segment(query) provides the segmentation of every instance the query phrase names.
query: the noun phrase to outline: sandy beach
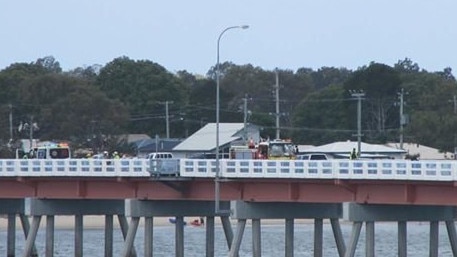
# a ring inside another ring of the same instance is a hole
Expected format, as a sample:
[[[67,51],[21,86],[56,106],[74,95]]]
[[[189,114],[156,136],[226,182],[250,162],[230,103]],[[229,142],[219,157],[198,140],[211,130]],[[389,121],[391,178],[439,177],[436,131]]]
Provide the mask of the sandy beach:
[[[88,216],[83,217],[83,224],[85,228],[103,228],[105,223],[105,216]],[[67,228],[69,229],[74,228],[75,218],[74,216],[55,216],[55,227],[64,229]],[[170,223],[169,220],[170,217],[154,217],[153,222],[154,226],[173,226],[174,224]],[[265,225],[271,225],[284,224],[284,219],[262,219],[261,223]],[[0,229],[6,229],[8,220],[4,215],[0,219]],[[294,224],[312,223],[314,220],[304,219],[296,219]],[[188,223],[200,217],[184,217],[184,220]],[[46,218],[44,215],[41,220],[40,227],[41,228],[45,227],[46,222]],[[115,228],[119,228],[118,218],[114,216],[113,220]],[[22,228],[19,217],[16,217],[16,228]],[[140,218],[140,226],[144,226],[144,218]],[[216,217],[215,224],[218,225],[220,224],[220,219]],[[232,225],[236,224],[236,219],[231,219]],[[251,220],[247,220],[247,224],[251,224]],[[126,220],[130,221],[129,216]]]
[[[105,223],[105,216],[91,216],[87,215],[89,216],[84,216],[83,220],[83,224],[85,228],[103,228]],[[74,228],[75,218],[74,216],[55,216],[55,228]],[[154,226],[163,226],[174,225],[169,222],[169,217],[154,217]],[[0,229],[6,229],[8,221],[6,217],[2,216],[0,219]],[[113,219],[115,229],[119,227],[119,224],[117,216],[116,215]],[[46,218],[44,215],[41,220],[40,227],[44,227],[46,223]],[[17,228],[21,228],[21,224],[18,216],[16,219],[16,224]],[[140,219],[140,226],[143,226],[144,222],[144,219]],[[193,217],[186,217],[185,220],[192,220]],[[128,222],[131,219],[127,218]]]

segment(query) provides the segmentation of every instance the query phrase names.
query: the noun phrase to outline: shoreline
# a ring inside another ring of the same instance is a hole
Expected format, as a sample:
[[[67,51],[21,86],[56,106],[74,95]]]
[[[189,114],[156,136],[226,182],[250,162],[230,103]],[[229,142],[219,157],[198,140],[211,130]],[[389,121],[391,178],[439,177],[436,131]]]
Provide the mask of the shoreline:
[[[92,228],[96,229],[100,228],[104,228],[105,224],[105,216],[101,215],[84,215],[83,220],[83,226],[88,229]],[[75,215],[68,215],[66,216],[60,215],[55,217],[54,222],[55,229],[70,229],[74,228],[75,220]],[[174,224],[169,222],[169,218],[173,217],[153,217],[153,226],[174,226]],[[261,221],[262,225],[278,225],[285,224],[285,219],[262,219]],[[8,220],[6,216],[1,216],[0,221],[0,230],[6,230],[7,228]],[[295,219],[295,224],[305,224],[314,223],[313,219]],[[192,221],[200,217],[186,216],[183,220],[189,224]],[[113,220],[113,228],[120,228],[119,222],[115,214]],[[22,229],[20,218],[17,215],[16,220],[16,229]],[[40,228],[44,228],[46,222],[46,218],[47,217],[43,216],[40,223]],[[141,218],[140,221],[139,226],[142,227],[144,226],[144,218]],[[221,223],[220,219],[216,217],[215,222],[216,225],[220,225]],[[236,219],[230,219],[232,226],[236,224]],[[253,220],[247,220],[247,224],[251,224]],[[324,224],[328,222],[324,220]],[[127,217],[128,222],[130,217]],[[29,219],[30,223],[31,223],[30,217]]]

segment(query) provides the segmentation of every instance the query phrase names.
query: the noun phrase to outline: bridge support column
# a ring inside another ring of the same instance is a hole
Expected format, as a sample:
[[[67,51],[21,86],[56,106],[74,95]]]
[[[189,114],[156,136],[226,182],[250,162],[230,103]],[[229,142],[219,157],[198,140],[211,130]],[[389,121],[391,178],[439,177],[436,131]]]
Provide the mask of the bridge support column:
[[[321,218],[316,218],[314,221],[314,257],[322,257],[323,255],[323,219]]]
[[[356,249],[356,248],[360,234],[363,222],[354,222],[352,228],[351,236],[347,250],[345,253],[344,257],[354,257]]]
[[[259,219],[253,219],[252,222],[252,239],[253,257],[261,257],[261,220]]]
[[[429,235],[430,241],[429,246],[429,256],[432,257],[438,257],[438,252],[439,232],[439,222],[437,221],[430,221],[430,230]]]
[[[285,221],[285,257],[293,257],[294,255],[294,219],[288,218]]]
[[[285,256],[289,257],[293,257],[293,240],[294,236],[293,223],[294,219],[315,219],[314,242],[314,256],[319,257],[323,256],[323,218],[338,220],[342,215],[341,204],[323,204],[301,203],[257,202],[252,202],[234,201],[231,205],[233,215],[232,217],[238,219],[238,225],[235,237],[232,244],[231,253],[230,257],[234,256],[238,254],[245,225],[247,219],[252,219],[253,231],[253,256],[260,256],[260,249],[261,249],[259,236],[260,232],[260,219],[285,219],[286,233],[285,238]],[[345,243],[337,222],[333,221],[334,227],[337,227],[337,231],[334,231],[335,238],[337,238],[337,244]]]
[[[365,223],[366,225],[366,249],[366,257],[374,257],[375,255],[375,224],[373,221],[369,221]]]
[[[411,221],[415,221],[430,222],[430,230],[429,257],[438,257],[439,221],[445,221],[448,228],[449,238],[452,244],[457,250],[456,243],[455,228],[453,224],[455,208],[451,206],[429,206],[407,205],[385,205],[346,203],[343,206],[343,217],[348,220],[353,222],[353,231],[350,244],[344,257],[350,257],[354,256],[358,239],[363,222],[366,222],[366,256],[374,256],[375,247],[374,242],[375,242],[374,221],[398,221],[398,256],[402,257],[407,255],[406,222]]]
[[[20,214],[21,225],[22,225],[24,235],[27,241],[28,235],[29,237],[30,228],[30,224],[29,220],[24,214]],[[36,247],[34,243],[33,243],[30,255],[32,257],[37,257],[38,255]]]
[[[105,237],[104,247],[105,251],[105,257],[113,257],[113,234],[114,222],[113,215],[109,214],[107,215],[105,215],[105,227],[104,231]]]
[[[229,251],[230,250],[234,236],[232,227],[228,216],[222,216],[220,217],[224,232]]]
[[[407,257],[407,225],[406,221],[399,221],[398,224],[398,257]]]
[[[48,257],[53,257],[54,249],[54,234],[55,220],[53,215],[47,215],[46,218],[46,244],[45,248],[46,248],[45,252],[45,256]]]
[[[83,256],[83,215],[77,214],[79,215],[75,215],[75,236],[74,234],[75,238],[74,244],[75,248],[75,256]]]
[[[237,224],[236,232],[232,242],[232,244],[230,248],[229,257],[237,257],[239,253],[239,251],[243,236],[246,224],[246,219],[238,219]]]
[[[16,248],[16,218],[18,214],[23,216],[24,210],[24,199],[0,199],[0,215],[4,215],[7,216],[7,231],[6,254],[7,257],[11,257],[16,256],[15,252]],[[29,231],[28,226],[26,229],[23,225],[24,234],[26,238]],[[25,224],[29,226],[29,223]]]
[[[214,216],[207,216],[206,219],[206,240],[207,240],[205,249],[206,255],[208,257],[214,257],[215,251],[215,220]]]
[[[83,232],[84,227],[83,222],[84,215],[108,215],[105,224],[105,257],[112,257],[112,235],[113,231],[112,220],[112,215],[116,214],[120,216],[124,214],[124,200],[73,200],[51,199],[45,199],[27,198],[23,200],[23,213],[20,217],[26,238],[26,246],[24,250],[24,257],[37,256],[37,252],[35,247],[36,231],[39,227],[42,216],[47,216],[46,225],[46,257],[52,257],[54,249],[54,217],[57,215],[66,215],[64,216],[74,215],[75,219],[75,225],[74,229],[75,233],[75,256],[82,256],[83,252]],[[32,227],[30,228],[28,219],[25,215],[32,217]]]
[[[15,252],[16,232],[16,215],[14,214],[8,214],[7,234],[7,257],[13,257],[15,256]]]
[[[330,221],[333,233],[337,248],[338,254],[338,256],[343,257],[346,251],[346,248],[344,240],[342,233],[341,227],[338,218],[330,218]]]
[[[25,247],[23,257],[28,257],[32,255],[32,252],[37,234],[39,227],[39,226],[41,219],[41,215],[34,215],[32,219],[32,224],[29,232],[26,239]]]
[[[184,257],[184,217],[191,216],[206,217],[207,222],[206,227],[206,257],[214,257],[214,221],[215,207],[213,201],[193,201],[171,200],[145,200],[129,199],[125,201],[125,212],[126,216],[130,216],[132,220],[140,219],[141,217],[145,217],[145,219],[155,217],[175,217],[175,256],[180,257]],[[228,217],[229,213],[225,214],[222,214],[221,218],[227,240],[230,246],[232,243],[233,234]],[[152,233],[151,235],[151,240],[145,240],[145,249],[151,249],[151,255],[152,253]],[[135,236],[136,230],[133,226],[128,226],[128,234]],[[220,204],[222,209],[229,209],[230,202],[221,202]],[[126,248],[127,244],[123,247]]]
[[[127,219],[125,216],[126,215],[118,215],[118,221],[120,226],[124,241],[127,239],[128,231],[129,231],[129,227]],[[136,251],[134,247],[132,247],[131,250],[130,255],[133,257],[137,256]]]
[[[144,256],[147,257],[152,257],[153,255],[153,217],[145,217],[144,234]]]
[[[122,256],[123,257],[131,257],[133,252],[134,246],[134,240],[139,223],[139,217],[132,217],[128,230],[127,236],[126,236],[123,249]]]
[[[176,217],[175,230],[175,256],[178,257],[184,257],[184,220],[183,216],[178,216]]]
[[[457,236],[454,220],[450,221],[449,220],[445,222],[449,238],[452,251],[453,252],[453,256],[457,256]]]

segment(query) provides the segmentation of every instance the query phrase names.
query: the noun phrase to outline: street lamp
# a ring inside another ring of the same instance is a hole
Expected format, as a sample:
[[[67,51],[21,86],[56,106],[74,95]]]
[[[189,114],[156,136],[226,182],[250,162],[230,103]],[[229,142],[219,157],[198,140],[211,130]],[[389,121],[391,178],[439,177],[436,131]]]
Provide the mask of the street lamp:
[[[356,98],[358,100],[357,111],[357,132],[358,146],[357,157],[360,158],[361,156],[361,139],[362,135],[361,130],[361,111],[362,107],[361,102],[365,94],[362,90],[349,90],[350,93],[352,97]]]
[[[250,27],[247,25],[242,25],[240,26],[231,26],[224,29],[219,35],[217,42],[217,52],[216,75],[216,84],[217,82],[216,89],[216,161],[215,166],[216,164],[215,185],[215,212],[218,213],[220,212],[220,187],[219,183],[220,175],[220,163],[219,159],[220,159],[219,153],[220,149],[219,136],[219,126],[220,98],[219,94],[220,90],[220,41],[224,33],[229,30],[234,29],[246,29]]]

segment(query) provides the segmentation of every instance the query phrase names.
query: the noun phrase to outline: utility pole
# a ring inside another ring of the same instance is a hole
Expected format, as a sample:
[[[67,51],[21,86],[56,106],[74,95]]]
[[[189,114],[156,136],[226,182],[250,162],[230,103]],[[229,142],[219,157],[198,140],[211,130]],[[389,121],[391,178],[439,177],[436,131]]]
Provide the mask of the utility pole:
[[[361,130],[361,116],[362,106],[361,102],[365,94],[362,90],[350,90],[351,96],[357,99],[358,100],[357,111],[357,132],[358,148],[357,157],[360,158],[361,154],[361,139],[362,135]]]
[[[13,118],[12,114],[13,116],[12,109],[13,111],[12,106],[12,104],[9,104],[10,111],[9,116],[10,133],[10,143],[13,139]]]
[[[455,132],[454,135],[454,159],[457,159],[457,150],[456,143],[457,137]],[[455,94],[453,97],[454,111],[454,115],[456,115],[457,113],[457,98]]]
[[[246,93],[245,96],[243,100],[243,104],[244,120],[243,135],[245,143],[246,143],[248,139],[247,136],[247,114],[248,116],[247,105],[248,96]]]
[[[279,75],[277,67],[275,70],[276,82],[275,87],[274,85],[275,90],[275,94],[276,110],[275,117],[276,115],[276,139],[280,139],[280,123],[279,125],[280,120],[279,103]]]
[[[30,118],[29,128],[30,144],[30,149],[33,149],[33,134],[34,128],[33,117],[34,119],[33,114]]]
[[[173,104],[175,102],[171,101],[167,101],[163,102],[158,102],[161,104],[165,104],[165,111],[166,127],[166,138],[168,139],[170,138],[169,125],[169,104]]]
[[[158,150],[159,140],[159,136],[157,133],[155,136],[155,151],[157,154]]]
[[[402,87],[400,94],[399,93],[400,101],[400,135],[399,137],[400,149],[403,149],[403,127],[405,123],[405,118],[403,114],[404,98],[404,90]],[[455,108],[454,106],[454,110],[455,112]],[[455,100],[455,95],[454,98]]]
[[[457,98],[455,94],[453,97],[454,114],[457,114]]]

